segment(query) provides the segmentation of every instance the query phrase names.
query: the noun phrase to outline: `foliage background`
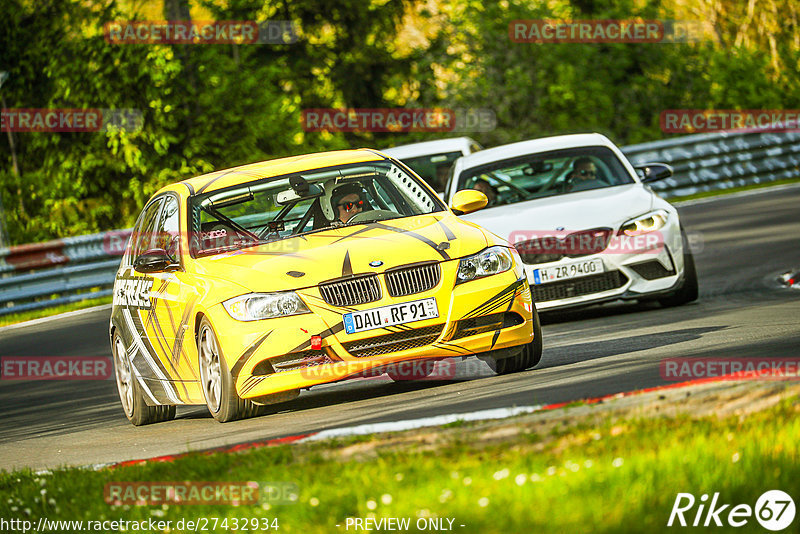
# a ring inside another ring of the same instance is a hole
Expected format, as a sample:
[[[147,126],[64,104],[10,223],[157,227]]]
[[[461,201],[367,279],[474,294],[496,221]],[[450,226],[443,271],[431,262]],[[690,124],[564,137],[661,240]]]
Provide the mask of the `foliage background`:
[[[470,135],[486,146],[560,133],[599,131],[621,145],[663,138],[658,117],[664,109],[800,109],[800,5],[794,0],[599,0],[153,0],[0,0],[0,70],[10,74],[0,90],[8,108],[135,108],[143,111],[145,127],[139,132],[77,133],[14,133],[19,169],[14,169],[6,131],[0,138],[0,189],[9,245],[131,226],[144,201],[162,185],[215,169],[286,155],[359,146],[385,147],[441,136],[422,133],[305,133],[299,120],[304,107],[410,107],[491,108],[497,116],[497,129]],[[632,18],[703,21],[706,29],[703,42],[678,44],[515,44],[508,39],[508,22],[518,19],[603,19]],[[116,20],[293,20],[299,29],[299,42],[289,45],[110,45],[103,39],[103,23]]]

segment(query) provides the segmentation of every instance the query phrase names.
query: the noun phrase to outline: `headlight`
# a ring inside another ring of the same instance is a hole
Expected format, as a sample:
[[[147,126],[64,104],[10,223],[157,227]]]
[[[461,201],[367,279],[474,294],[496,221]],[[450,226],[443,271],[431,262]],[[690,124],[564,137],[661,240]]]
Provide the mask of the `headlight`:
[[[513,264],[512,253],[507,247],[495,246],[486,249],[475,255],[461,259],[459,265],[456,284],[465,282],[487,276],[504,272],[510,269]]]
[[[283,292],[281,293],[253,293],[233,298],[223,302],[223,306],[232,318],[241,321],[251,321],[309,313],[309,309],[295,292]]]
[[[635,236],[660,230],[665,225],[669,215],[665,210],[659,210],[636,218],[623,224],[619,233],[629,236]]]

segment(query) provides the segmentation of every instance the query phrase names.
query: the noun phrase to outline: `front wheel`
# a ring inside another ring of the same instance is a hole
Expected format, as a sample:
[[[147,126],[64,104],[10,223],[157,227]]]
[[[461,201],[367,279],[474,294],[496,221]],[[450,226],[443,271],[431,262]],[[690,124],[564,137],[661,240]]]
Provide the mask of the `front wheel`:
[[[509,374],[526,370],[535,366],[540,362],[543,350],[542,333],[538,312],[533,304],[534,339],[529,343],[524,346],[522,351],[516,356],[492,361],[488,362],[491,368],[499,375]]]
[[[133,372],[133,367],[129,357],[123,340],[119,332],[115,330],[112,340],[112,347],[116,382],[122,406],[126,416],[133,425],[138,426],[167,421],[173,419],[176,414],[176,406],[162,405],[151,406],[146,404],[141,387]]]
[[[227,422],[259,415],[265,411],[262,407],[247,399],[240,398],[235,389],[234,379],[229,370],[212,326],[207,319],[202,318],[197,341],[202,387],[207,406],[212,416],[219,422]]]

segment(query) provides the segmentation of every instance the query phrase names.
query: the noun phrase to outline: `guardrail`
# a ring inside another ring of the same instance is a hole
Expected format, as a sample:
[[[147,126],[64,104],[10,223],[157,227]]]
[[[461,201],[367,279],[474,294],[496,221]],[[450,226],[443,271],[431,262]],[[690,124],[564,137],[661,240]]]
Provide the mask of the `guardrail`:
[[[652,188],[665,198],[792,178],[800,177],[800,132],[769,133],[761,132],[734,133],[720,132],[716,133],[690,135],[677,138],[621,147],[622,150],[634,165],[649,162],[661,162],[673,165],[674,177],[651,184]]]
[[[0,250],[0,315],[34,309],[45,308],[82,300],[110,295],[115,276],[131,230],[121,230],[74,237],[42,243],[17,246]]]
[[[673,177],[650,185],[665,198],[758,183],[800,177],[800,133],[721,132],[694,135],[622,147],[622,151],[634,163],[659,162],[671,164],[676,172]],[[0,250],[0,315],[14,312],[47,307],[111,294],[111,288],[130,230],[122,230],[69,238],[43,243],[18,246]]]

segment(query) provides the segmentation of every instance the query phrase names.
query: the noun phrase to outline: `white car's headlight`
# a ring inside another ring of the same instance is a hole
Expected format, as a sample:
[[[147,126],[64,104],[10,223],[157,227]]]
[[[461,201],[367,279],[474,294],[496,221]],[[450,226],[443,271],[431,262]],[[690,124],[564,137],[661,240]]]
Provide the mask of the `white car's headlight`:
[[[461,283],[480,278],[504,272],[508,270],[512,267],[513,263],[512,253],[508,248],[500,246],[494,246],[486,249],[477,254],[461,259],[459,265],[456,283]]]
[[[619,233],[629,236],[636,236],[660,230],[666,223],[669,216],[668,212],[662,210],[659,210],[637,217],[623,224]]]
[[[280,293],[252,293],[233,298],[223,302],[223,306],[232,318],[241,321],[251,321],[310,313],[309,309],[295,292],[282,292]]]

